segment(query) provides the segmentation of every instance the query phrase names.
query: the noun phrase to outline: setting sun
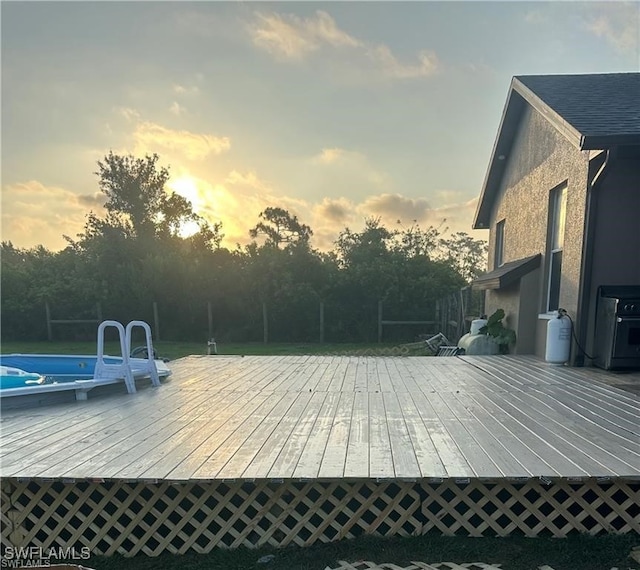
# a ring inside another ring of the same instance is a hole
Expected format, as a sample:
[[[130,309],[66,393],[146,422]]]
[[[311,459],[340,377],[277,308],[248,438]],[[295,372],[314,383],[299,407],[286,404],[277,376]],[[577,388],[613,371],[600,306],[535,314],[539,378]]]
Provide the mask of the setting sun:
[[[181,224],[178,235],[183,238],[187,238],[195,234],[199,231],[199,226],[197,222],[191,220]]]
[[[170,190],[180,195],[189,201],[193,208],[194,212],[198,213],[202,204],[202,200],[196,180],[188,176],[182,176],[174,180],[170,180],[167,184]],[[190,220],[181,224],[178,233],[179,237],[186,238],[198,233],[199,227],[197,222]]]
[[[173,191],[190,201],[193,208],[197,211],[202,202],[198,189],[196,181],[192,178],[188,176],[183,176],[168,182],[169,188]]]

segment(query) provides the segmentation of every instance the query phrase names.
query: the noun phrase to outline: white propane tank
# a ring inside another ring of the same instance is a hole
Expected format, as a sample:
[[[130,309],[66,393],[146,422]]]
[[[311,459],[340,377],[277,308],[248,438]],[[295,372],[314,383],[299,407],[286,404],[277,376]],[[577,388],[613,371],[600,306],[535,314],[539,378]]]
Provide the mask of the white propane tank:
[[[570,357],[571,339],[571,331],[572,325],[570,319],[563,310],[554,312],[554,317],[550,319],[547,325],[547,329],[545,359],[548,363],[555,365],[562,365],[568,361]]]
[[[481,317],[476,319],[472,321],[469,334],[473,335],[477,335],[482,327],[486,326],[488,322],[487,318]]]

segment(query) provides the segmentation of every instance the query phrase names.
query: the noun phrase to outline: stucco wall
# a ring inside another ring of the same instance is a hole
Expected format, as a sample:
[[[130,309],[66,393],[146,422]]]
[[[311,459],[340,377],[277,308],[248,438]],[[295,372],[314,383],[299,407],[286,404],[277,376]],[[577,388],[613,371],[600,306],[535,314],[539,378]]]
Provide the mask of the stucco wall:
[[[542,269],[538,268],[524,276],[520,281],[520,301],[517,334],[517,339],[516,354],[530,354],[536,352],[536,331],[538,318],[536,310],[532,310],[530,299],[537,299],[540,286],[540,276]]]
[[[503,321],[504,325],[518,333],[519,302],[520,294],[520,284],[517,282],[501,290],[488,290],[485,301],[485,311],[487,315],[491,315],[497,308],[502,308],[505,312],[505,318]]]
[[[486,301],[491,307],[487,314],[491,314],[496,308],[502,308],[505,312],[504,325],[516,331],[517,341],[514,351],[517,354],[530,354],[535,352],[536,340],[537,312],[532,311],[529,299],[536,298],[538,294],[540,269],[536,269],[525,276],[520,280],[501,290],[488,290]]]
[[[541,253],[543,257],[536,295],[528,288],[526,297],[520,300],[517,310],[526,313],[525,321],[536,323],[535,337],[540,338],[541,330],[546,330],[547,320],[537,319],[537,315],[542,312],[546,296],[547,277],[546,258],[550,191],[567,181],[567,213],[565,229],[562,275],[560,291],[560,306],[568,310],[571,316],[575,317],[577,309],[588,168],[588,156],[573,146],[533,109],[527,105],[506,166],[505,171],[491,217],[491,231],[489,243],[489,266],[493,269],[495,238],[495,224],[505,218],[504,243],[504,261],[508,262]],[[488,314],[507,303],[512,307],[511,292],[493,291],[487,295],[486,310]],[[536,342],[536,353],[543,357],[544,343]]]
[[[615,160],[600,186],[596,186],[596,221],[595,225],[591,288],[589,296],[590,304],[586,352],[593,354],[593,340],[595,317],[595,302],[599,285],[640,285],[640,148],[637,156]]]

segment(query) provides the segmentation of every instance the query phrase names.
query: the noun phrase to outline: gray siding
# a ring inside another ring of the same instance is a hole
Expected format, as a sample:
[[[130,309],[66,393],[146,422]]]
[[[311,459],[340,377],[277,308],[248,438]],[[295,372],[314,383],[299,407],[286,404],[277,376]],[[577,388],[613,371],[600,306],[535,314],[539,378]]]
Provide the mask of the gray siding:
[[[535,324],[536,331],[529,331],[526,341],[519,351],[534,349],[541,357],[544,353],[544,342],[536,342],[535,338],[541,338],[547,324],[547,319],[537,319],[537,315],[542,311],[546,293],[547,278],[546,259],[550,190],[567,182],[567,204],[560,303],[574,318],[577,310],[588,169],[588,156],[574,147],[532,108],[527,107],[525,111],[507,163],[501,186],[491,217],[491,231],[489,248],[489,268],[493,269],[496,223],[505,218],[504,262],[512,261],[540,253],[544,255],[535,293],[529,282],[525,295],[514,304],[513,291],[492,291],[487,296],[486,310],[489,315],[500,306],[506,310],[508,319],[517,322],[511,313],[517,309],[520,313],[519,320]]]

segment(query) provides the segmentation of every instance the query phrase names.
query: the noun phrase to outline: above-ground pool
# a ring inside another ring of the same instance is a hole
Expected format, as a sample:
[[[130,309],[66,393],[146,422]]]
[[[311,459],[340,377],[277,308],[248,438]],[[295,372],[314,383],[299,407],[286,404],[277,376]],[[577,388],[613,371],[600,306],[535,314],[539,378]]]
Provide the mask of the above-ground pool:
[[[0,389],[12,388],[31,385],[40,377],[46,378],[40,383],[63,382],[71,382],[77,380],[84,380],[93,378],[97,360],[97,355],[58,355],[36,354],[9,354],[0,356],[0,366],[5,367],[5,370],[18,370],[18,374],[1,374]],[[144,365],[149,361],[145,359],[131,358],[129,360],[134,376],[145,375],[142,371]],[[159,377],[165,377],[169,375],[170,371],[166,364],[160,360],[155,360]],[[116,365],[122,362],[122,357],[105,356],[104,360],[106,364]]]

